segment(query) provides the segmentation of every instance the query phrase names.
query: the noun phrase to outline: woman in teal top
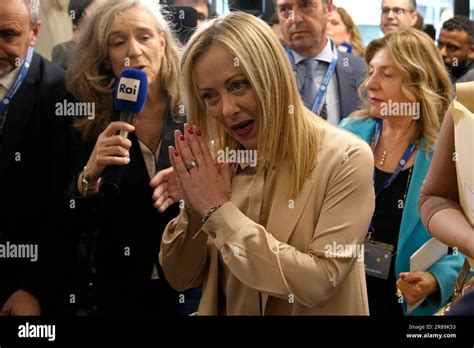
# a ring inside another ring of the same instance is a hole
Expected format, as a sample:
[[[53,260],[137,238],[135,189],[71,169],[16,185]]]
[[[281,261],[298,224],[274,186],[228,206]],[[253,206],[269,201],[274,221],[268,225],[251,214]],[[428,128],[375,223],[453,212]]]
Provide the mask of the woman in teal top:
[[[376,207],[365,245],[365,262],[370,314],[376,316],[401,316],[407,313],[407,305],[422,303],[408,314],[414,315],[431,315],[449,300],[453,290],[456,277],[463,260],[463,255],[447,254],[425,271],[410,272],[410,256],[431,238],[421,222],[417,204],[422,183],[429,168],[440,125],[451,99],[451,84],[436,46],[424,33],[411,29],[390,34],[383,38],[372,41],[367,49],[366,61],[369,66],[368,75],[361,90],[366,97],[366,106],[341,122],[342,127],[360,137],[371,145],[375,158],[374,185],[376,196]]]

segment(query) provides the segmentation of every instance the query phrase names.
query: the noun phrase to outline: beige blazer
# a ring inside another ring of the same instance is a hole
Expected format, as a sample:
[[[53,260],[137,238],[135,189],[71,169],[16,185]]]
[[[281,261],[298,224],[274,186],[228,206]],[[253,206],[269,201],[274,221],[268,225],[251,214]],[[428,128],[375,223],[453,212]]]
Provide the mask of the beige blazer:
[[[266,229],[245,216],[231,200],[217,210],[205,224],[201,226],[199,219],[181,211],[179,216],[168,224],[162,239],[160,261],[167,279],[172,286],[180,291],[202,285],[202,296],[198,310],[200,315],[216,315],[222,311],[222,300],[219,296],[219,274],[220,262],[224,262],[242,286],[258,290],[262,296],[262,312],[266,315],[368,315],[368,303],[363,260],[357,258],[358,254],[339,252],[336,247],[362,245],[374,210],[375,202],[373,184],[373,158],[371,150],[366,143],[352,135],[327,124],[321,127],[321,145],[315,168],[307,179],[299,195],[290,209],[286,194],[287,184],[290,180],[288,168],[282,168],[277,179],[277,191],[274,196]],[[243,301],[238,295],[226,301]]]

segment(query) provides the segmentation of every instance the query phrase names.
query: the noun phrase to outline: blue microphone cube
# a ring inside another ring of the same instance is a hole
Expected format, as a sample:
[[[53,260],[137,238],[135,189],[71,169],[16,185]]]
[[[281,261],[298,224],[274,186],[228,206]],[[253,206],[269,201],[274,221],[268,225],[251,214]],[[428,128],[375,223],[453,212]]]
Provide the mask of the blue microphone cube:
[[[146,102],[148,91],[148,82],[146,74],[138,69],[130,68],[122,71],[115,88],[114,98],[116,111],[127,111],[135,114],[142,111]]]

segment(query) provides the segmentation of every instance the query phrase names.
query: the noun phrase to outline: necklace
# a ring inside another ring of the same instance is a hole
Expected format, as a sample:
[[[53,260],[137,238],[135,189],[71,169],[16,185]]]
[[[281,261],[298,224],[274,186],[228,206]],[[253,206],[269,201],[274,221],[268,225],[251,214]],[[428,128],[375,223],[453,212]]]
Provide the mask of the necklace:
[[[384,150],[383,153],[382,157],[379,163],[380,166],[383,166],[385,161],[386,155],[388,154],[387,151]]]
[[[386,158],[388,154],[400,146],[400,145],[404,143],[402,142],[397,145],[389,150],[383,150],[383,152],[382,157],[379,163],[380,166],[383,166]]]
[[[383,150],[382,157],[379,163],[379,166],[383,167],[386,158],[388,154],[394,150],[402,144],[403,143],[399,143],[399,144],[389,150]],[[373,143],[373,140],[372,141]]]
[[[393,149],[389,151],[385,150],[383,150],[382,158],[381,159],[379,163],[380,166],[383,166],[387,155],[389,155],[387,154],[393,150]]]

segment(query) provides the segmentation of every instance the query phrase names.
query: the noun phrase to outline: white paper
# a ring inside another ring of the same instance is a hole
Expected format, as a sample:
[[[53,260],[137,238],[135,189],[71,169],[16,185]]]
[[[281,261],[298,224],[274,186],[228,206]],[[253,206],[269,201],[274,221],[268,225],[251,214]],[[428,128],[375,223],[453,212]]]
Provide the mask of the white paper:
[[[422,271],[426,271],[433,265],[443,257],[447,255],[448,251],[448,246],[442,243],[433,237],[420,247],[410,258],[410,272]],[[419,306],[425,299],[424,298],[412,305],[408,305],[407,308],[408,313],[409,313]]]

